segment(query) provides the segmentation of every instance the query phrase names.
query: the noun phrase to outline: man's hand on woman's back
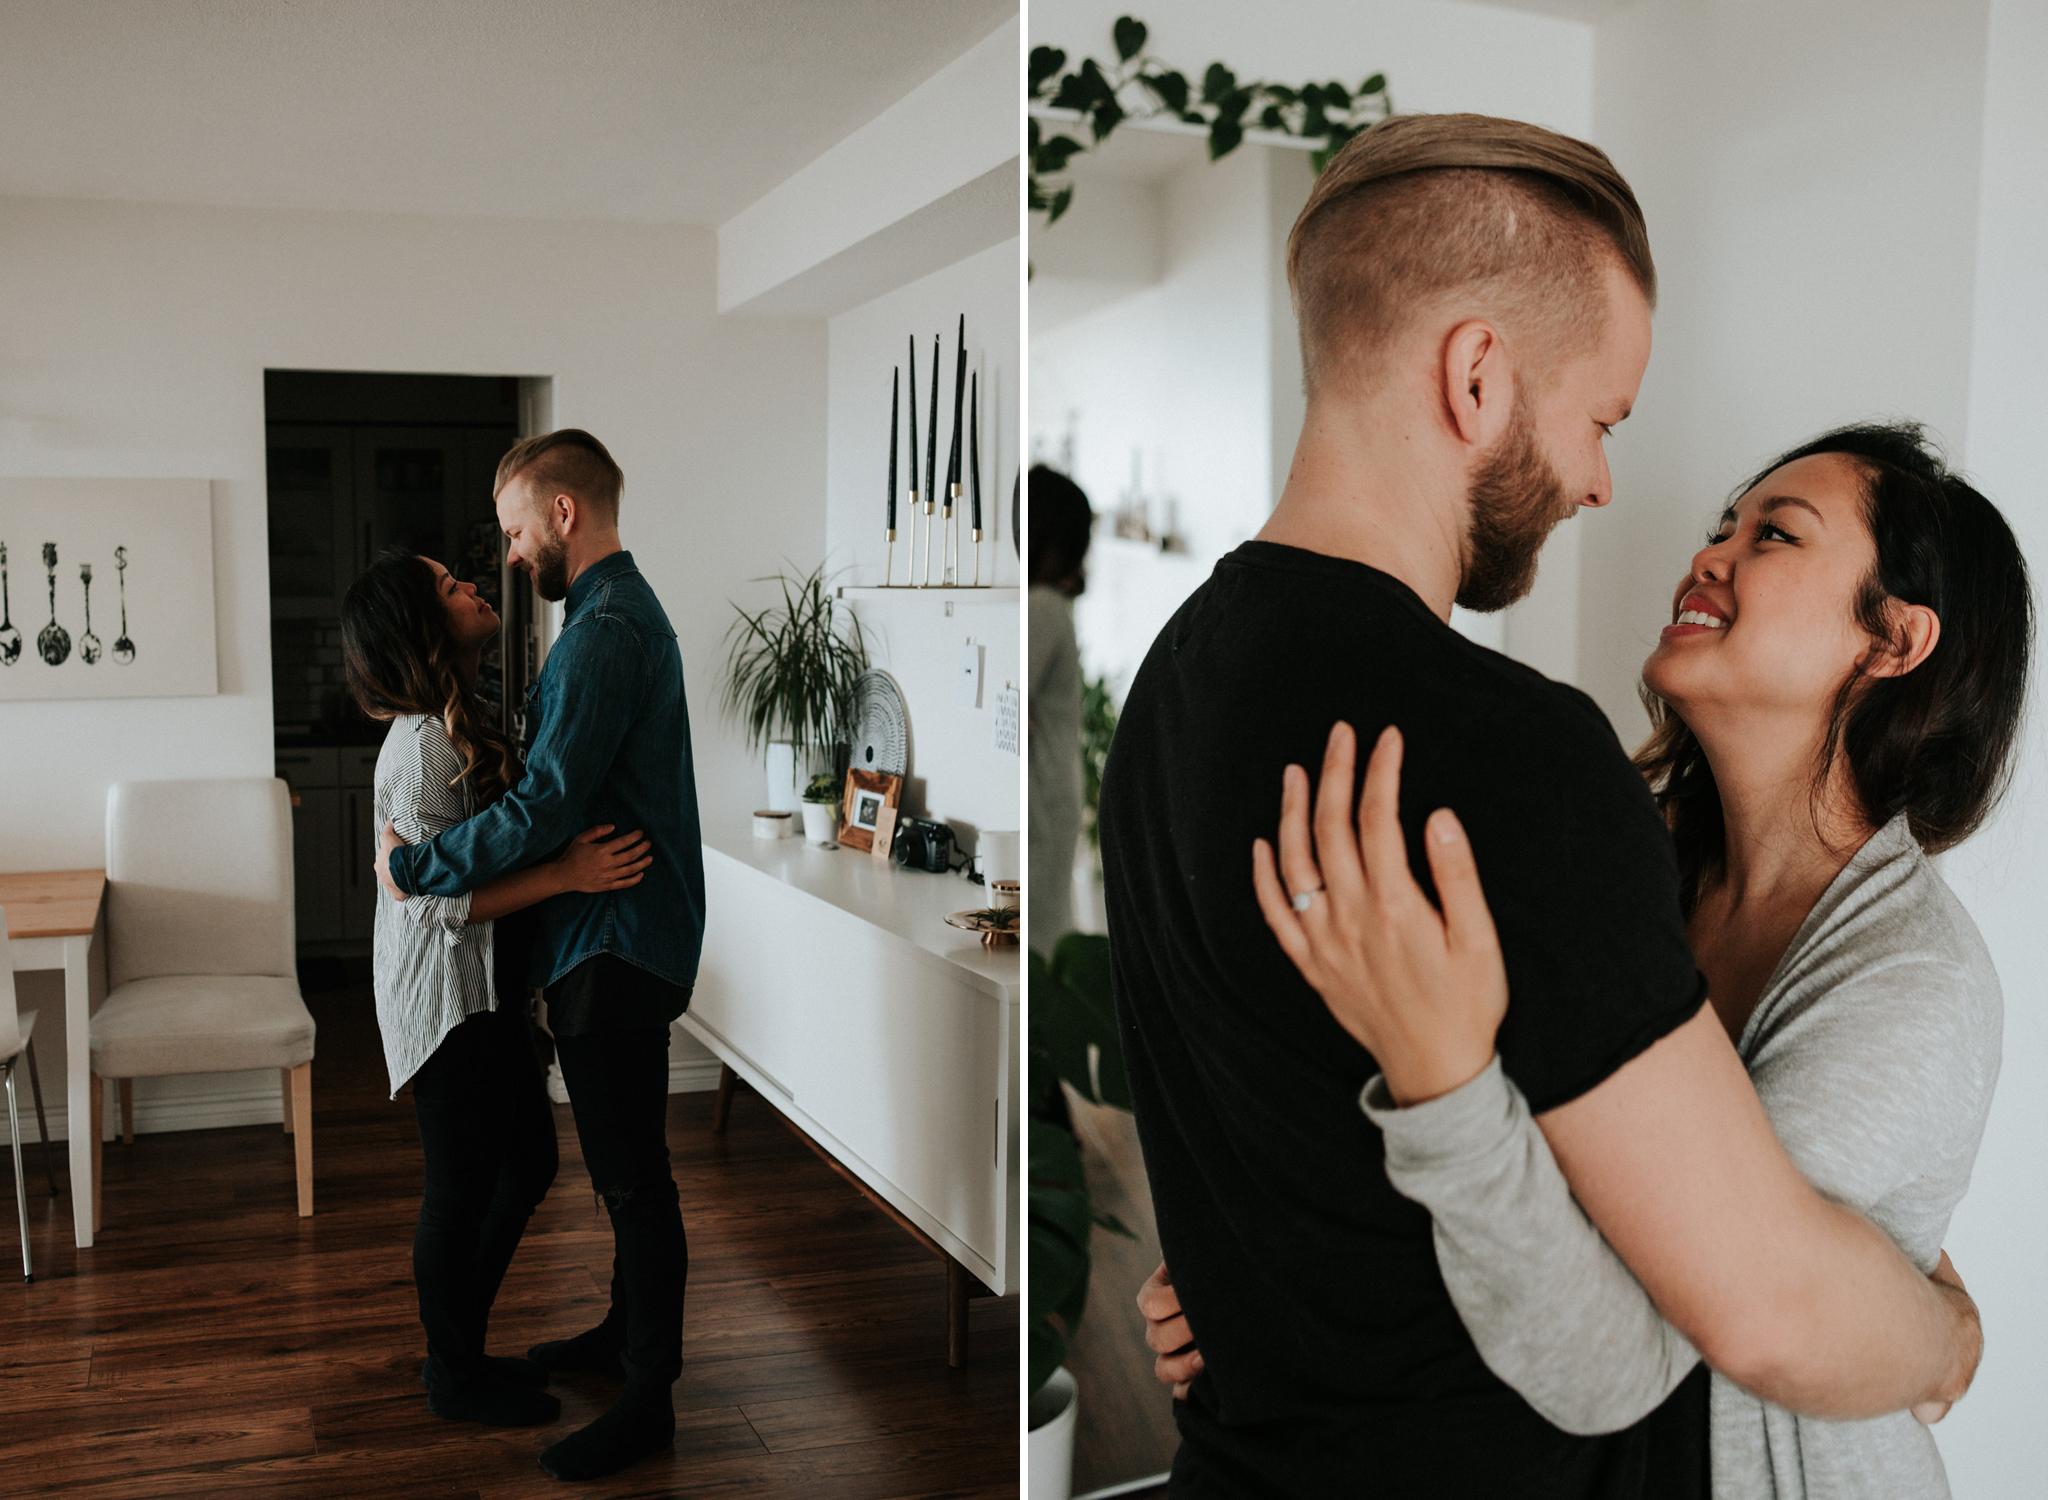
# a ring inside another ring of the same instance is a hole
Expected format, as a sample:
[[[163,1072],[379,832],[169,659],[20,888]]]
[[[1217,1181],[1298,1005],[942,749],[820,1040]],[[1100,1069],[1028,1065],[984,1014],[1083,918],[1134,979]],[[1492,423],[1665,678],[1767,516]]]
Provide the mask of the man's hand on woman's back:
[[[1137,1296],[1137,1304],[1147,1320],[1146,1342],[1155,1352],[1154,1376],[1172,1389],[1174,1399],[1185,1399],[1190,1382],[1205,1368],[1202,1356],[1194,1344],[1192,1331],[1184,1315],[1167,1266],[1164,1262],[1143,1284]]]

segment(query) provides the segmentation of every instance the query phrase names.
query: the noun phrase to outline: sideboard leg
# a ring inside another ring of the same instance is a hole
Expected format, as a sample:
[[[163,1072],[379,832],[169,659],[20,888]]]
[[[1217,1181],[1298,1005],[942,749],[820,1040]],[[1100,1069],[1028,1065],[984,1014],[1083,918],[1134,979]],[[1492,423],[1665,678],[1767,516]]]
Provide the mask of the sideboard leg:
[[[733,1095],[738,1078],[729,1065],[721,1063],[712,1128],[712,1133],[726,1133]]]
[[[953,1368],[965,1368],[968,1356],[968,1309],[970,1290],[977,1282],[955,1258],[946,1255],[947,1283],[948,1365]]]

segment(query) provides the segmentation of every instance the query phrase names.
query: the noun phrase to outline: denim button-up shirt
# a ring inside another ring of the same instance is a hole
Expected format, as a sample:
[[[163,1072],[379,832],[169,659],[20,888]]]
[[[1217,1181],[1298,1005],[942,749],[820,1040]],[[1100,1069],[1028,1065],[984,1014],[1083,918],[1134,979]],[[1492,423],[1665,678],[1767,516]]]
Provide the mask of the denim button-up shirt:
[[[618,831],[644,830],[654,858],[638,886],[603,894],[566,893],[542,902],[529,982],[542,988],[593,955],[609,952],[676,985],[693,986],[701,951],[705,905],[701,836],[680,657],[672,625],[628,551],[620,551],[584,569],[568,593],[563,627],[535,686],[529,718],[531,744],[522,781],[495,805],[427,842],[395,848],[388,863],[393,882],[409,894],[453,896],[558,854],[573,836],[596,823],[613,823]]]

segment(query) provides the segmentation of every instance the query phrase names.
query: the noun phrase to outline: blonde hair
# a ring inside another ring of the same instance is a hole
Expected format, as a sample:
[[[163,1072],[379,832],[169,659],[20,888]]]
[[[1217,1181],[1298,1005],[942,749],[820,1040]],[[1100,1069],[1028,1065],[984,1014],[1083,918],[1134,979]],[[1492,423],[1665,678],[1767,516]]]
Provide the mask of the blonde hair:
[[[1327,380],[1369,377],[1372,355],[1418,316],[1457,299],[1530,332],[1538,355],[1559,358],[1596,339],[1602,323],[1601,272],[1614,257],[1653,305],[1657,280],[1643,217],[1633,193],[1603,151],[1586,143],[1528,123],[1470,114],[1391,116],[1348,142],[1324,170],[1288,236],[1287,269],[1302,345],[1305,387],[1312,398]]]
[[[623,473],[599,439],[582,429],[564,429],[522,440],[504,455],[498,467],[493,490],[494,496],[516,479],[526,478],[537,502],[564,492],[615,520],[623,488]]]

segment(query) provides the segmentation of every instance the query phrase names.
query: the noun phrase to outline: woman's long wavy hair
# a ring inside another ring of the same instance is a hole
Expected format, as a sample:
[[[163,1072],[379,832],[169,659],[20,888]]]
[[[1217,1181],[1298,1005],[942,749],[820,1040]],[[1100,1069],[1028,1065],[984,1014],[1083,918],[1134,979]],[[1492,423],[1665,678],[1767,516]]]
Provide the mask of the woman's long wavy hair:
[[[404,712],[438,715],[464,767],[451,785],[467,779],[480,807],[496,801],[520,778],[518,755],[503,732],[489,721],[459,665],[458,648],[450,633],[436,575],[425,559],[399,548],[382,553],[346,592],[342,609],[342,644],[346,684],[357,705],[371,718],[387,721]]]
[[[1864,511],[1877,556],[1853,603],[1855,617],[1874,645],[1836,692],[1811,787],[1815,819],[1839,759],[1872,826],[1881,827],[1903,812],[1921,849],[1934,854],[1962,842],[1981,825],[2006,789],[2023,709],[2033,626],[2032,593],[2025,561],[2007,522],[1988,499],[1952,472],[1916,423],[1851,425],[1832,431],[1777,457],[1735,491],[1738,498],[1786,463],[1818,454],[1841,454],[1853,460],[1865,476]],[[1725,869],[1725,820],[1718,787],[1699,741],[1675,710],[1645,687],[1641,690],[1654,730],[1633,761],[1649,783],[1674,836],[1687,915]],[[1925,660],[1902,677],[1870,678],[1866,668],[1882,652],[1893,649],[1894,601],[1928,607],[1941,622],[1938,643]]]

